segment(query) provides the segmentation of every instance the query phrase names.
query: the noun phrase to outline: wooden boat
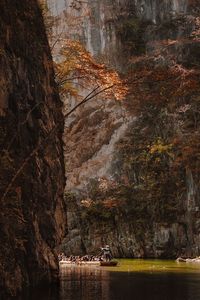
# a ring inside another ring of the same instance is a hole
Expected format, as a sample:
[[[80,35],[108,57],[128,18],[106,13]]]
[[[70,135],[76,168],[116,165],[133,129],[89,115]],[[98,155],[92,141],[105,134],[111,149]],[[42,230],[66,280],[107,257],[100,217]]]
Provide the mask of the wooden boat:
[[[65,260],[61,260],[60,262],[59,260],[59,265],[65,266],[63,265],[70,265],[74,263],[71,261]]]
[[[100,261],[75,261],[77,262],[61,260],[59,263],[60,266],[64,266],[75,265],[79,266],[83,265],[94,266],[100,266]]]
[[[76,264],[80,265],[84,265],[95,266],[99,266],[100,264],[100,262],[98,261],[81,261]]]
[[[175,260],[178,262],[194,263],[200,263],[200,257],[192,258],[185,258],[179,257]]]
[[[118,262],[116,261],[100,261],[100,266],[117,266]]]
[[[67,260],[62,260],[59,262],[59,266],[61,267],[70,266],[115,266],[119,263],[116,261],[78,261],[74,262]]]

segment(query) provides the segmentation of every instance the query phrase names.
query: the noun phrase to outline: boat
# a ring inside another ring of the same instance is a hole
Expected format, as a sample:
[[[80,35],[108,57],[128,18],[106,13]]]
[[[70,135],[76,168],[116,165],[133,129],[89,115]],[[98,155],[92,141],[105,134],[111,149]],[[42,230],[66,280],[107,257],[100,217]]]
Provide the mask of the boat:
[[[179,257],[175,260],[178,262],[194,263],[200,263],[200,257],[192,258],[185,258]]]
[[[74,262],[76,261],[65,260],[61,260],[59,263],[60,268],[61,267],[77,265],[78,266],[115,266],[119,263],[116,261],[78,261]]]
[[[100,261],[100,266],[117,266],[118,262],[116,261]]]
[[[78,265],[79,266],[81,265],[96,266],[100,266],[100,261],[73,261],[65,260],[61,260],[59,263],[60,267],[61,266]]]
[[[71,261],[65,260],[61,260],[60,262],[59,260],[59,265],[64,265],[62,266],[67,265],[75,264]]]
[[[101,262],[97,261],[79,261],[81,262],[77,262],[76,264],[81,265],[86,265],[95,266],[99,266],[99,263]]]

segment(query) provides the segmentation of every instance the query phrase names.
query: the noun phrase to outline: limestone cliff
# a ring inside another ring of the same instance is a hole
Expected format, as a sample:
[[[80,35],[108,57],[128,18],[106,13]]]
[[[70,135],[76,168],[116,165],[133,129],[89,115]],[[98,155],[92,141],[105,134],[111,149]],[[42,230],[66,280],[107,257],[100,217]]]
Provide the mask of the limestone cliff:
[[[66,174],[68,178],[66,189],[66,203],[68,207],[68,227],[69,233],[63,244],[66,253],[95,252],[103,243],[109,243],[115,256],[144,257],[174,257],[178,255],[199,255],[199,170],[199,55],[199,21],[198,16],[200,7],[198,1],[181,0],[163,1],[151,0],[131,1],[127,0],[113,1],[100,0],[84,2],[78,7],[79,1],[58,1],[57,8],[52,5],[54,15],[58,17],[55,30],[65,35],[66,17],[70,13],[82,20],[78,28],[73,32],[73,36],[84,42],[90,52],[99,59],[104,60],[128,76],[130,82],[130,94],[123,103],[117,104],[112,101],[105,102],[103,98],[82,108],[66,124],[65,135],[67,139],[65,152],[66,162]],[[84,18],[80,18],[86,12]]]
[[[0,5],[0,127],[0,228],[0,291],[8,300],[8,295],[14,295],[24,287],[36,285],[43,282],[49,282],[56,279],[58,270],[57,261],[54,250],[59,243],[63,235],[65,223],[63,199],[64,179],[64,174],[62,150],[62,119],[61,104],[55,84],[50,52],[39,7],[35,0],[18,1],[14,0],[1,0]]]

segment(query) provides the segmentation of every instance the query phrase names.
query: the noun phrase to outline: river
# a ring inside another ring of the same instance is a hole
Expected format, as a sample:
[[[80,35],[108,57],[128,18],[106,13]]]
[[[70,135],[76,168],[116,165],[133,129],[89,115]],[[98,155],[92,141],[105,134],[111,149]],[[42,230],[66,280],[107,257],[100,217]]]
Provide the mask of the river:
[[[63,268],[60,272],[60,286],[34,290],[26,299],[31,300],[118,300],[200,300],[200,264],[194,264],[178,263],[174,261],[156,260],[130,260],[124,259],[119,261],[119,266],[111,268],[105,267],[68,266]]]

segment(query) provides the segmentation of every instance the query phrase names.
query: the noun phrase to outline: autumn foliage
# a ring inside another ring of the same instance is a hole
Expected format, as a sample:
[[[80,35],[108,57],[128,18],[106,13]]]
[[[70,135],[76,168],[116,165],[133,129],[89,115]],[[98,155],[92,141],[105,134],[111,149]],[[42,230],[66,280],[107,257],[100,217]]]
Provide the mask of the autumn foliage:
[[[102,90],[106,89],[106,92],[104,94],[104,98],[109,98],[113,99],[120,100],[124,98],[127,92],[127,87],[123,81],[120,78],[119,74],[115,71],[108,68],[105,64],[101,64],[96,61],[92,56],[84,47],[80,42],[68,39],[63,41],[63,46],[60,52],[61,61],[55,64],[56,75],[61,95],[70,95],[81,99],[81,90],[88,91],[88,93],[93,89],[98,86],[102,88]]]

